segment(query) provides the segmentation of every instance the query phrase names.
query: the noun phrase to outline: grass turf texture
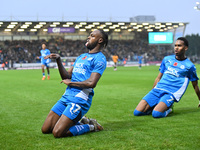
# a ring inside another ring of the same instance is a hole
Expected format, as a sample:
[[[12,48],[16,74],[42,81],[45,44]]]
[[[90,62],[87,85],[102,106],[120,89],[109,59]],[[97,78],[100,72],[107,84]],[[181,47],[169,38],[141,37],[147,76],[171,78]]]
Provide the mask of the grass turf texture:
[[[200,136],[199,131],[200,127],[200,109],[197,108],[198,103],[198,99],[193,89],[191,83],[185,94],[179,103],[175,103],[174,109],[174,113],[165,118],[159,119],[154,119],[151,115],[147,116],[137,117],[133,116],[133,111],[143,96],[152,88],[155,77],[158,75],[158,66],[150,66],[144,67],[140,70],[136,67],[118,67],[118,71],[113,71],[113,68],[107,68],[95,89],[95,94],[92,105],[87,115],[89,118],[96,118],[104,127],[104,131],[98,132],[88,133],[80,136],[55,139],[52,134],[45,135],[41,133],[41,127],[49,111],[52,107],[65,91],[66,85],[60,83],[61,80],[57,69],[51,69],[51,80],[42,81],[41,70],[14,70],[0,71],[0,149],[21,149],[43,149],[41,150],[50,149],[105,149],[135,149],[139,150],[176,149],[182,150],[195,149],[199,149],[200,145]],[[200,66],[196,65],[198,73],[200,77]]]

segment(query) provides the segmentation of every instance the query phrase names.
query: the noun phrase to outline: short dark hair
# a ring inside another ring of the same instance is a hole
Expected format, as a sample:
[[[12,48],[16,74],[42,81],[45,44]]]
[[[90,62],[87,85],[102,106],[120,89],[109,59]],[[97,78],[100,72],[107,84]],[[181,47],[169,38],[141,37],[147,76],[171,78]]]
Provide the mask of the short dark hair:
[[[180,40],[184,42],[184,45],[188,47],[189,45],[188,40],[187,39],[183,37],[180,37],[176,40]]]
[[[99,29],[99,30],[102,35],[103,41],[102,45],[103,43],[104,47],[105,49],[108,43],[108,34],[103,31],[105,30]]]

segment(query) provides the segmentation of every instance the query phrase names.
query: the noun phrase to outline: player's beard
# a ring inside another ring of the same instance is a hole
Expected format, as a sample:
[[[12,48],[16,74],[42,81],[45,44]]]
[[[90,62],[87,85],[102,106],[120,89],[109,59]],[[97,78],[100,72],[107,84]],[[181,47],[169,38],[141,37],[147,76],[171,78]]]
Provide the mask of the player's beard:
[[[87,47],[89,50],[90,51],[96,47],[98,43],[98,41],[92,43],[88,43]]]

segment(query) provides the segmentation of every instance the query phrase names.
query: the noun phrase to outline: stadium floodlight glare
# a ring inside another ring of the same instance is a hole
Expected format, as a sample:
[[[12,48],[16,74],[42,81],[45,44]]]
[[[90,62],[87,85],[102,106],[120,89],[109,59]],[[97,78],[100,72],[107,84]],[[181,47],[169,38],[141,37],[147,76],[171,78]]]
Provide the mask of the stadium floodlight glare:
[[[95,29],[91,29],[91,31],[93,31],[97,30],[96,27]]]
[[[85,22],[80,22],[80,25],[87,25],[87,23]]]
[[[153,29],[149,29],[146,31],[150,32],[153,32]]]
[[[149,23],[142,23],[142,25],[147,26],[145,25],[149,25]]]
[[[19,29],[16,31],[21,32],[25,31],[23,30],[25,29]]]
[[[30,26],[28,25],[22,25],[21,28],[24,29],[28,28]]]
[[[130,25],[137,25],[137,23],[130,23]]]
[[[115,28],[120,26],[118,25],[113,25],[114,28],[115,26]]]
[[[155,25],[161,25],[161,23],[155,23]]]
[[[195,5],[194,9],[199,10],[200,10],[200,2],[196,2],[196,7]]]
[[[18,24],[18,22],[11,22],[12,25],[14,25]]]
[[[184,23],[179,23],[179,26],[184,26]]]
[[[33,23],[31,22],[25,22],[26,25],[31,25]]]
[[[99,25],[101,23],[97,22],[93,22],[94,25]]]
[[[138,32],[142,32],[142,29],[137,29]]]
[[[71,22],[67,22],[67,25],[73,25],[75,23]]]
[[[109,32],[109,29],[104,29],[103,28],[104,32]]]
[[[60,25],[60,22],[53,22],[53,25]]]
[[[34,26],[34,28],[38,29],[42,27],[44,25],[38,25]]]
[[[172,25],[172,23],[166,23],[167,26]]]
[[[84,27],[87,29],[91,29],[93,27],[89,26]]]
[[[140,28],[137,26],[132,27],[135,29],[136,29]]]
[[[112,22],[107,22],[104,24],[108,25],[112,25]]]
[[[50,27],[56,27],[56,24],[51,24]]]
[[[75,27],[75,29],[79,29],[80,28],[77,24]]]
[[[161,27],[160,26],[156,26],[155,29],[160,29]]]
[[[69,24],[64,24],[63,27],[69,27]]]
[[[12,30],[10,29],[6,29],[3,31],[9,32]]]
[[[158,30],[161,32],[162,32],[165,30],[163,29]]]
[[[173,27],[168,26],[167,28],[169,29],[173,29]]]
[[[122,29],[116,29],[113,31],[118,32],[122,31],[120,30]]]
[[[108,27],[111,29],[115,29],[115,27],[113,26]]]
[[[129,27],[125,26],[121,26],[121,29],[127,29]]]
[[[174,28],[178,28],[178,25],[173,25]]]
[[[36,29],[30,29],[31,32],[36,32],[38,30]]]
[[[15,23],[14,25],[8,25],[7,28],[14,28],[15,27]]]
[[[137,25],[138,28],[139,26],[139,28],[144,26],[142,25]]]
[[[47,29],[43,29],[44,32],[47,32],[49,30]]]
[[[45,23],[47,22],[41,22],[38,24],[43,25],[47,24]]]
[[[132,30],[133,29],[128,29],[128,32],[131,32]]]
[[[3,22],[0,22],[0,24],[3,24]]]
[[[160,25],[161,28],[165,28],[167,26],[163,25]]]
[[[119,23],[117,24],[119,25],[124,25],[126,24],[121,22]]]
[[[78,31],[84,32],[87,30],[85,29],[81,29]]]

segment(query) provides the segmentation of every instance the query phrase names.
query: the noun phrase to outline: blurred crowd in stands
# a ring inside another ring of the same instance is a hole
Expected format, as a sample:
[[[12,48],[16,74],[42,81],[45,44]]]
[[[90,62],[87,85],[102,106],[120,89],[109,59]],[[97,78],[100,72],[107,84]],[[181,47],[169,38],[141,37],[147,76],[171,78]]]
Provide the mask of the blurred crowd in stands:
[[[1,59],[0,63],[12,61],[14,63],[35,63],[41,61],[36,59],[37,56],[40,56],[40,52],[42,43],[45,42],[47,43],[47,47],[51,52],[52,53],[58,53],[63,57],[78,56],[83,53],[88,52],[88,51],[85,46],[86,41],[78,40],[65,40],[62,38],[59,38],[55,39],[51,39],[47,41],[43,40],[35,40],[27,41],[29,40],[0,41],[0,53]],[[109,40],[109,42],[107,48],[102,51],[105,55],[107,59],[107,61],[112,61],[112,55],[117,54],[121,60],[125,59],[128,61],[137,61],[137,57],[138,55],[142,55],[146,62],[151,61],[160,61],[162,60],[164,56],[171,54],[172,51],[166,51],[158,50],[157,46],[153,45],[149,45],[148,42],[141,40]]]

